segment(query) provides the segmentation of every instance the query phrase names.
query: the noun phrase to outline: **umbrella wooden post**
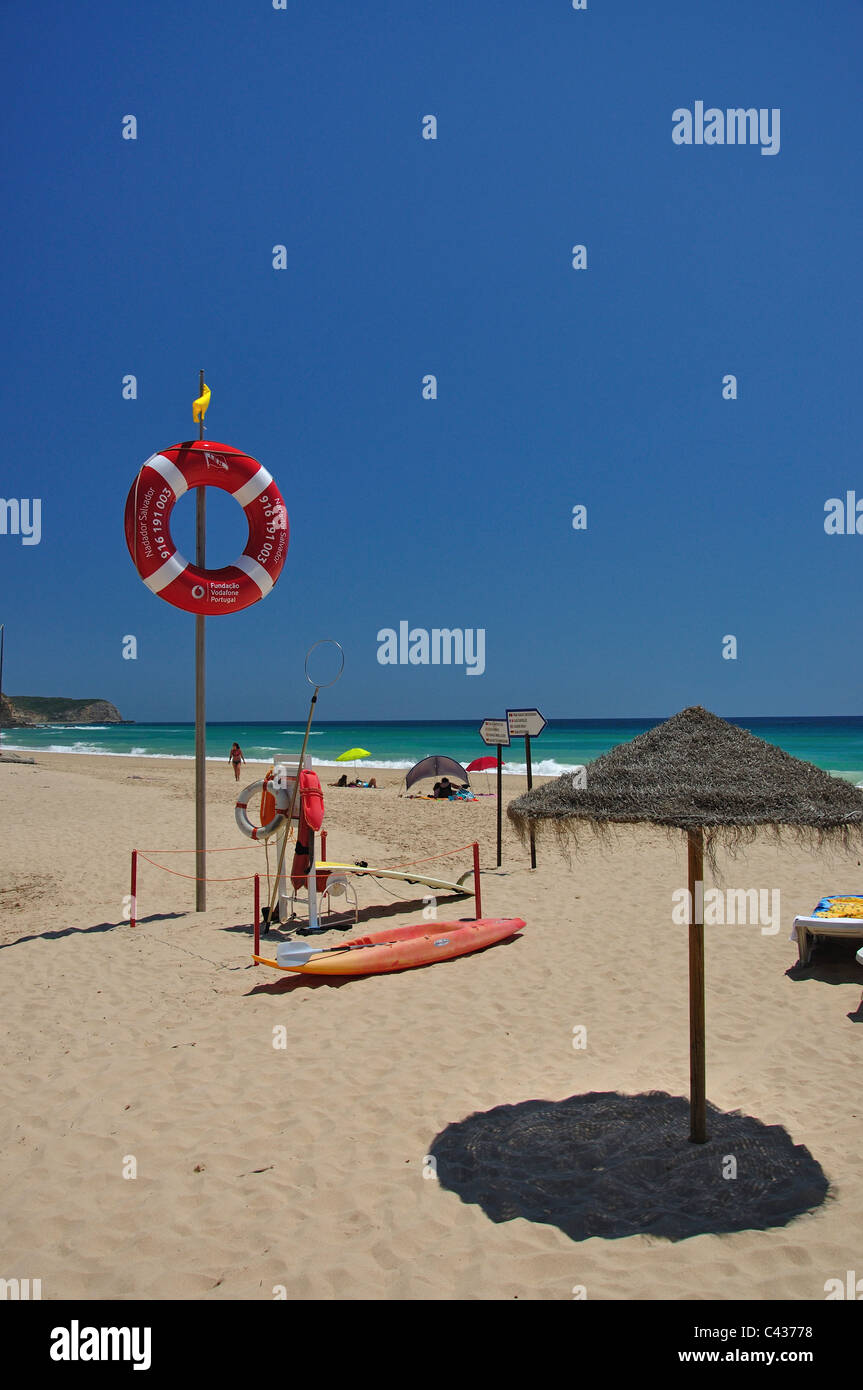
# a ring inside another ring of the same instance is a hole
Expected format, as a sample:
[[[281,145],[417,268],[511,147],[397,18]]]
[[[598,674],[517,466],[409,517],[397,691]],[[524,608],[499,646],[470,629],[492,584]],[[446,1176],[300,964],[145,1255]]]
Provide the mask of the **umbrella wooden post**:
[[[706,1121],[705,997],[703,895],[696,891],[698,883],[703,885],[703,829],[687,831],[689,901],[690,905],[689,946],[690,1020],[690,1142],[703,1143],[707,1140]]]

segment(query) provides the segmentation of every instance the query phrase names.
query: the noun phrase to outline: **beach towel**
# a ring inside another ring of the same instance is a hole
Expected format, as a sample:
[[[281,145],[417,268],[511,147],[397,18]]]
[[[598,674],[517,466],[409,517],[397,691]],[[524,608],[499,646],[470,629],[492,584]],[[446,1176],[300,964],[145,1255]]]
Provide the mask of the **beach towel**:
[[[813,911],[812,916],[816,918],[837,918],[854,919],[863,918],[863,895],[855,895],[837,896],[825,896],[820,900]]]

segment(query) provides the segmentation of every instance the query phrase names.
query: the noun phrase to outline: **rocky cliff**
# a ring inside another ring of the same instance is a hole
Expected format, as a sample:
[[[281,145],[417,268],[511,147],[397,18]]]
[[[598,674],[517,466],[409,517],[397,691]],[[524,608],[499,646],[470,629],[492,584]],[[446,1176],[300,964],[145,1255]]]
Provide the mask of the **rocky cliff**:
[[[48,724],[107,723],[126,723],[114,705],[105,700],[83,699],[71,699],[63,697],[4,696],[0,698],[0,727],[14,728]]]

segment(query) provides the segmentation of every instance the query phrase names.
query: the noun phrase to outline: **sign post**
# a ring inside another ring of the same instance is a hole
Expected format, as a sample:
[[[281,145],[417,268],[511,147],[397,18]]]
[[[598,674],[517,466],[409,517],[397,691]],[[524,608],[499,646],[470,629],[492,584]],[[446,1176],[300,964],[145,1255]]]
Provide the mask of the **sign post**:
[[[524,738],[525,746],[527,781],[528,791],[532,786],[531,737],[539,737],[548,723],[537,709],[523,709],[521,710],[507,710],[507,727],[510,738]],[[529,838],[531,869],[536,869],[536,852],[534,831],[531,825]]]
[[[506,719],[485,719],[480,728],[480,736],[487,745],[496,745],[497,763],[497,868],[501,867],[502,859],[502,746],[509,746],[510,740]]]

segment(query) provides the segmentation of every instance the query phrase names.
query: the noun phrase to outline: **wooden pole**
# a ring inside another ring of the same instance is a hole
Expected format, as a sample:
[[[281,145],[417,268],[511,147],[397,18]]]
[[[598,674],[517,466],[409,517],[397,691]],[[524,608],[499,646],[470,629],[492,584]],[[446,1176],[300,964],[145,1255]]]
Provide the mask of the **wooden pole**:
[[[131,855],[131,863],[130,926],[133,930],[136,926],[137,916],[137,861],[138,851],[134,849]]]
[[[688,863],[688,878],[690,909],[689,943],[690,1025],[690,1142],[703,1143],[707,1141],[706,1120],[705,991],[703,905],[703,828],[687,831]]]
[[[260,951],[260,875],[256,873],[254,877],[254,955],[257,957]],[[255,960],[255,966],[259,963]]]
[[[5,635],[5,624],[0,624],[0,755],[2,755],[2,689]]]
[[[497,748],[497,867],[501,868],[502,858],[502,745],[498,743]]]
[[[195,786],[196,808],[196,912],[204,911],[206,907],[206,701],[205,676],[205,616],[196,614],[195,625]],[[206,563],[206,489],[202,486],[196,489],[196,565],[203,569]],[[201,409],[199,424],[199,441],[204,439],[204,415]],[[204,370],[199,372],[199,397],[204,393]]]
[[[532,787],[532,776],[531,753],[530,734],[524,734],[525,746],[527,777],[527,787],[529,791]],[[530,848],[530,866],[533,871],[536,867],[536,855],[535,836],[532,821],[529,834]]]
[[[473,870],[475,905],[475,920],[479,920],[482,915],[480,875],[479,854],[479,846],[478,842],[474,842],[473,847]]]

